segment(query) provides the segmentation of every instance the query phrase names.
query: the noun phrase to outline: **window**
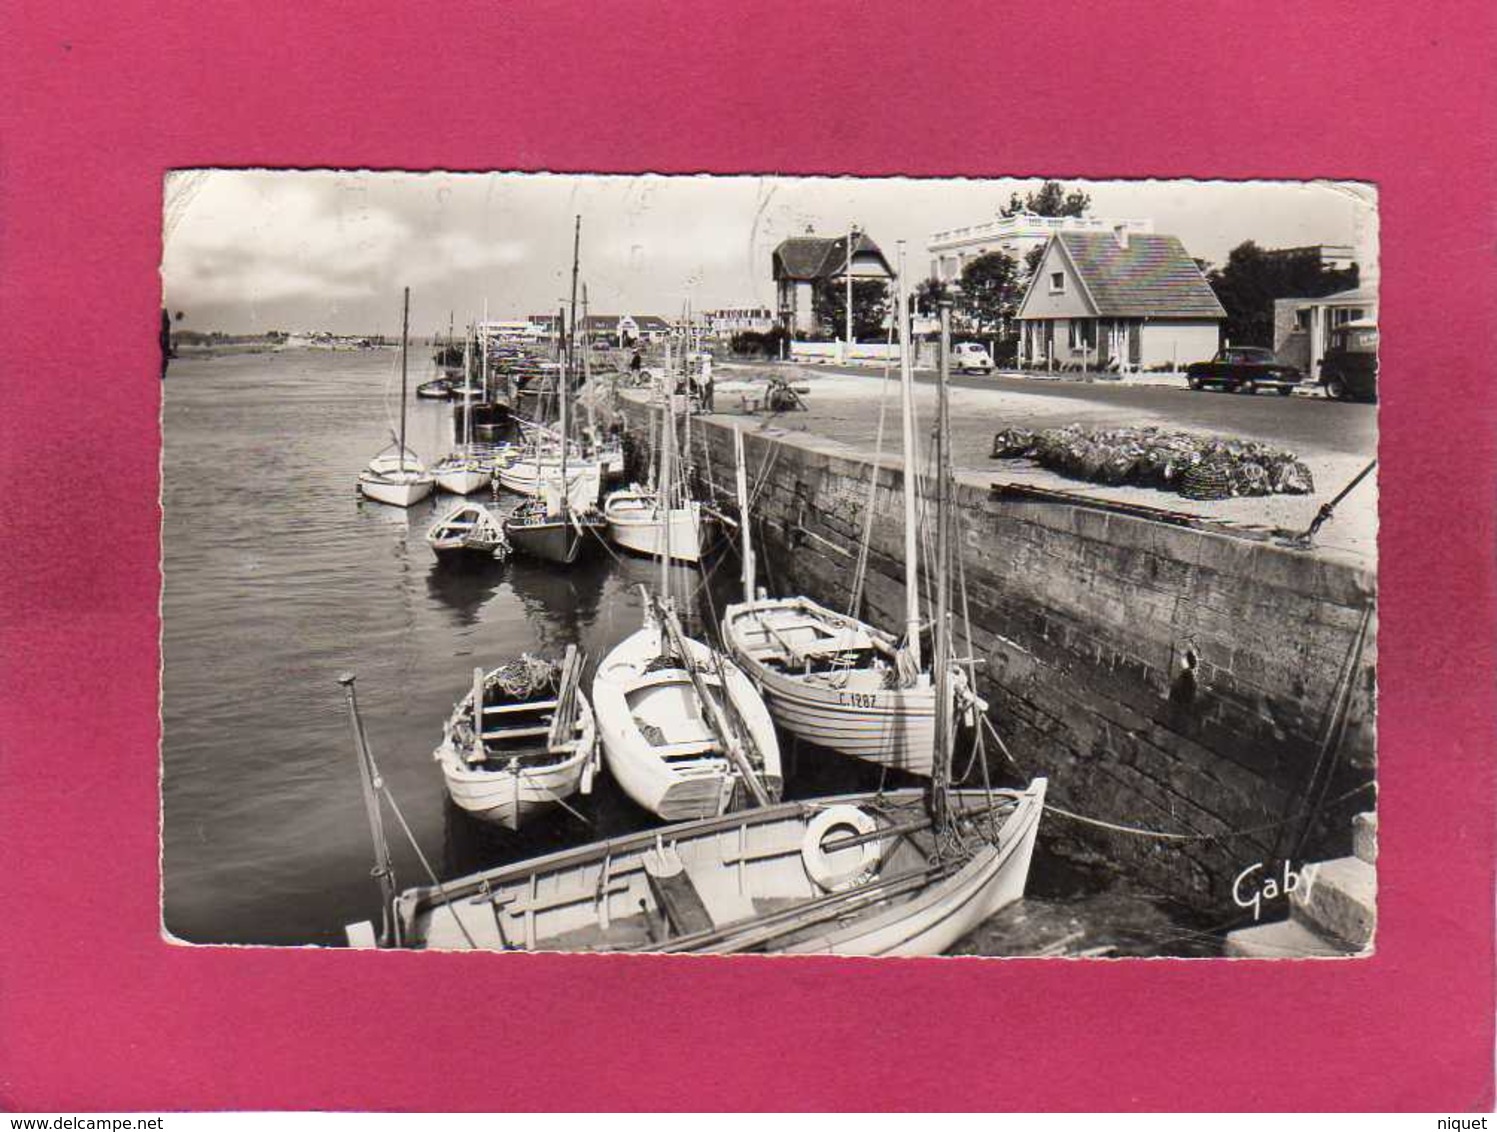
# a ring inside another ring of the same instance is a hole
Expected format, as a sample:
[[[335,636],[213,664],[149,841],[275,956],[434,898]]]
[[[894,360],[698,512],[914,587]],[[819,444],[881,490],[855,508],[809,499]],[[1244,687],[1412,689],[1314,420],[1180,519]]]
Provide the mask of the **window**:
[[[1064,293],[1065,289],[1065,277],[1064,272],[1052,272],[1049,278],[1049,293],[1054,294]]]
[[[1093,349],[1096,343],[1096,329],[1095,322],[1091,320],[1070,320],[1069,325],[1069,348],[1074,352]]]

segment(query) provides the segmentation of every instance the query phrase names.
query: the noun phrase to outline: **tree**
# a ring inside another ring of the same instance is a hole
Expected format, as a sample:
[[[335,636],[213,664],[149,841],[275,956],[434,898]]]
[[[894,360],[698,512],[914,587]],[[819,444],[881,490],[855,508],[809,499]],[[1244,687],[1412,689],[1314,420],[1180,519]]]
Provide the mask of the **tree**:
[[[952,298],[950,286],[937,278],[931,277],[917,284],[913,296],[913,313],[930,318],[938,313],[939,302]]]
[[[976,334],[992,333],[1007,336],[1009,325],[1023,296],[1023,284],[1018,263],[1011,257],[1001,252],[991,252],[970,261],[962,268],[960,306]]]
[[[855,340],[883,338],[885,332],[884,323],[889,311],[888,289],[884,279],[854,279],[853,288],[853,335]],[[818,322],[824,331],[834,338],[841,338],[846,332],[846,285],[844,280],[823,280],[817,285],[814,300],[814,311]]]
[[[1024,211],[1047,217],[1084,216],[1091,203],[1090,195],[1078,189],[1069,191],[1057,181],[1046,181],[1038,191],[1029,193],[1023,199],[1016,193],[1011,194],[1009,205],[1000,210],[1000,216],[1009,217]]]
[[[1225,267],[1210,272],[1207,278],[1227,314],[1224,334],[1232,344],[1272,346],[1274,333],[1274,300],[1282,298],[1314,298],[1357,287],[1359,274],[1356,264],[1346,270],[1330,270],[1323,265],[1318,251],[1309,249],[1290,255],[1270,254],[1250,240],[1231,250]]]

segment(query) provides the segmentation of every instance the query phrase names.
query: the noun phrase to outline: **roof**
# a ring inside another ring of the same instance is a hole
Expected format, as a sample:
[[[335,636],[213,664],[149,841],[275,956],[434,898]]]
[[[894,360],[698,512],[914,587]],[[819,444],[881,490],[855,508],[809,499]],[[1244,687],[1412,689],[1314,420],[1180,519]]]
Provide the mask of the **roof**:
[[[1115,233],[1058,232],[1051,239],[1060,244],[1095,307],[1097,317],[1133,317],[1226,318],[1226,313],[1205,277],[1176,236],[1131,232],[1124,247]]]
[[[1355,288],[1312,299],[1301,300],[1308,304],[1324,304],[1333,305],[1356,304],[1376,304],[1378,300],[1378,288],[1375,282]]]
[[[811,281],[835,277],[844,273],[848,259],[848,236],[833,237],[804,236],[787,238],[773,252],[774,277]],[[887,273],[892,276],[893,272],[875,241],[865,233],[857,233],[854,238],[853,255],[871,254],[877,257]]]

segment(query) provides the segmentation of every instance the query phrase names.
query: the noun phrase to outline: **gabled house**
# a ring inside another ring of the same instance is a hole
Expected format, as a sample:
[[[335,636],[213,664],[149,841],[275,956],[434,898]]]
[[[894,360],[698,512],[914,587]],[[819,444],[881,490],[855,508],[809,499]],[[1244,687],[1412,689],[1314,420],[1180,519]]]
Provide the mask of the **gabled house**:
[[[866,233],[853,233],[852,254],[849,260],[849,236],[821,237],[809,234],[784,240],[775,248],[772,259],[772,270],[777,292],[777,313],[780,323],[793,334],[813,333],[818,330],[814,299],[817,286],[844,284],[850,267],[854,280],[868,279],[891,280],[895,274],[877,244]]]
[[[1200,269],[1176,237],[1121,229],[1111,232],[1058,232],[1051,237],[1018,311],[1020,363],[1035,368],[1107,370],[1143,370],[1176,367],[1211,358],[1217,351],[1225,312]]]

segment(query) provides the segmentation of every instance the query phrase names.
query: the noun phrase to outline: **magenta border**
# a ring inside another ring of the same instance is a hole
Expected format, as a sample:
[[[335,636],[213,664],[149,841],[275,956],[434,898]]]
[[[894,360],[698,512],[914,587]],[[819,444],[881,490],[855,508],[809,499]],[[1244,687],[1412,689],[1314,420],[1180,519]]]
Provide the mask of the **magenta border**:
[[[412,5],[386,0],[347,5],[72,3],[14,7],[0,80],[0,311],[5,312],[4,565],[0,572],[0,853],[10,897],[0,957],[0,1105],[17,1110],[694,1108],[1263,1109],[1473,1110],[1493,1106],[1493,699],[1494,141],[1497,137],[1494,8],[1480,1],[1103,6],[1064,0],[1039,9],[878,3]],[[160,939],[157,915],[157,267],[163,170],[206,164],[410,168],[1088,176],[1345,177],[1381,186],[1385,398],[1382,406],[1381,923],[1375,959],[1334,963],[835,961],[424,956],[172,947]]]

